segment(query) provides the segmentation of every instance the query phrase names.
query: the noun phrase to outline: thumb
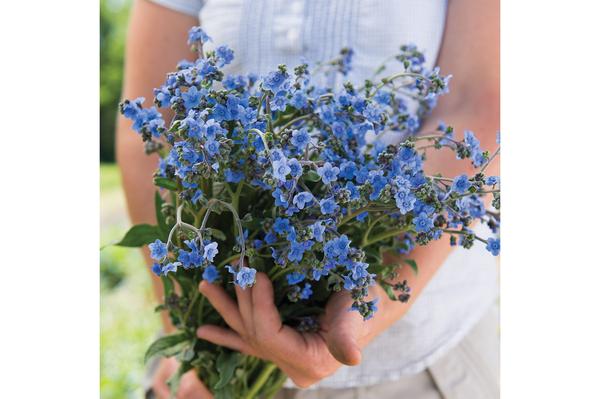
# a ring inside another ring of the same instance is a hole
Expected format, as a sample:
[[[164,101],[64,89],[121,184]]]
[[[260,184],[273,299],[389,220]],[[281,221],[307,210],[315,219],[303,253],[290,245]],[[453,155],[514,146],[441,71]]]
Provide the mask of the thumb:
[[[362,356],[360,348],[358,344],[358,340],[356,331],[359,326],[355,326],[353,322],[343,322],[331,328],[333,329],[328,334],[326,342],[330,353],[340,362],[346,365],[353,366],[360,364]]]

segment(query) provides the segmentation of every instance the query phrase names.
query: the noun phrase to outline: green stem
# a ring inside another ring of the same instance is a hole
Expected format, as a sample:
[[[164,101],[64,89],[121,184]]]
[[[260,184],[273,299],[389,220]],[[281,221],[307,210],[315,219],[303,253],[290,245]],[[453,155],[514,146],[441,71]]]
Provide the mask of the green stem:
[[[291,120],[279,128],[279,131],[282,132],[289,127],[295,123],[308,118],[312,117],[312,114],[305,114],[307,115],[300,116]]]
[[[405,226],[405,227],[398,229],[397,229],[380,234],[367,241],[363,244],[363,248],[373,244],[375,243],[406,232],[409,230],[409,226]]]
[[[258,394],[260,390],[268,379],[271,374],[278,368],[274,363],[268,363],[263,369],[245,397],[247,399],[252,399]]]

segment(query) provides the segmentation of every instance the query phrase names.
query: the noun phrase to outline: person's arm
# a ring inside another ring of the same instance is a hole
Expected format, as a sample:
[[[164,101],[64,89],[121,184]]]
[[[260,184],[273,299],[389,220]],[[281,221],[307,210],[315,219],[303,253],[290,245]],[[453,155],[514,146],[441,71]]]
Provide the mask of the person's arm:
[[[136,0],[132,7],[126,45],[124,80],[122,97],[132,99],[142,96],[146,98],[145,106],[153,102],[153,89],[163,84],[167,73],[174,70],[177,63],[183,59],[191,60],[195,58],[186,44],[188,30],[199,23],[196,18],[166,8],[146,0]],[[145,155],[142,140],[131,128],[131,122],[119,115],[117,127],[116,151],[118,163],[120,167],[130,218],[134,224],[143,223],[155,224],[154,197],[153,173],[157,167],[158,158],[155,154],[151,156]],[[162,359],[154,376],[152,387],[157,398],[166,399],[170,397],[169,390],[166,381],[177,371],[178,363],[174,358]],[[198,379],[192,370],[182,377],[177,395],[177,399],[209,399],[213,396]],[[157,298],[162,301],[162,285],[159,279],[150,272]],[[164,311],[162,316],[165,332],[173,331],[167,315]],[[147,263],[152,264],[148,251],[144,249],[144,257]],[[169,121],[170,113],[164,111],[165,120]]]
[[[407,279],[412,289],[411,300],[406,304],[390,300],[380,286],[373,287],[371,295],[379,298],[379,309],[371,320],[364,322],[358,313],[346,311],[352,302],[348,292],[335,293],[329,301],[318,333],[300,333],[282,324],[273,301],[271,281],[258,272],[256,285],[243,291],[236,287],[237,303],[226,295],[221,287],[203,282],[199,288],[223,316],[231,329],[214,326],[201,326],[197,332],[200,338],[250,354],[273,361],[299,386],[306,387],[333,373],[342,364],[355,365],[361,362],[361,350],[375,337],[404,316],[424,288],[452,251],[447,236],[432,242],[425,247],[418,247],[409,255],[419,264],[419,272],[416,276],[409,267],[399,270],[398,280]],[[445,35],[438,62],[443,73],[452,73],[454,77],[450,84],[452,94],[442,97],[436,110],[424,124],[422,131],[427,132],[435,130],[440,119],[455,127],[457,132],[467,129],[475,131],[483,149],[493,149],[499,124],[499,4],[497,0],[484,1],[474,0],[450,0]],[[426,173],[440,173],[452,177],[472,171],[469,161],[457,161],[451,150],[430,151],[426,164]],[[491,175],[499,174],[499,163],[497,158],[485,172]]]
[[[188,30],[199,22],[196,18],[171,10],[146,0],[136,0],[132,7],[126,43],[123,91],[122,96],[129,99],[145,97],[145,106],[151,105],[154,97],[153,90],[164,83],[167,73],[174,70],[177,63],[183,59],[194,59],[193,55],[186,44]],[[145,223],[155,224],[154,195],[153,174],[158,164],[158,157],[155,153],[150,156],[144,153],[144,147],[140,136],[131,129],[131,122],[120,114],[117,125],[116,144],[117,161],[120,167],[130,218],[134,224]],[[157,297],[162,301],[162,283],[150,272]],[[172,330],[167,315],[163,311],[163,322],[167,331]],[[164,113],[166,122],[170,119],[171,114],[165,108]],[[147,262],[151,264],[148,251],[144,249],[144,256]]]
[[[451,73],[453,77],[450,82],[450,93],[440,98],[438,106],[425,122],[421,130],[424,134],[435,131],[440,120],[454,127],[456,135],[461,139],[464,130],[472,130],[480,141],[482,149],[493,152],[497,146],[496,134],[500,127],[500,50],[499,46],[500,12],[499,1],[457,0],[450,0],[444,37],[437,64],[443,73]],[[449,237],[445,233],[440,240],[430,242],[427,246],[417,246],[410,254],[410,258],[416,260],[420,272],[416,276],[409,267],[399,270],[397,281],[407,280],[412,290],[411,300],[406,304],[391,301],[379,286],[380,308],[379,321],[375,329],[377,333],[384,330],[405,314],[423,289],[442,265],[453,249],[449,244]],[[437,173],[453,178],[463,173],[472,175],[476,172],[469,160],[457,160],[453,151],[445,148],[440,150],[430,150],[427,155],[427,160],[424,164],[426,173],[430,175]],[[486,175],[499,175],[499,156],[486,169]]]

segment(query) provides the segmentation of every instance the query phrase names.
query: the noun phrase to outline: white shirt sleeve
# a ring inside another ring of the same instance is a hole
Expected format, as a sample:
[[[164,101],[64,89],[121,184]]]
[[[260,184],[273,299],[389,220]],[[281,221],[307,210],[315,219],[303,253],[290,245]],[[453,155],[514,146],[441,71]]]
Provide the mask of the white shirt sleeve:
[[[204,0],[149,0],[155,3],[175,11],[183,13],[194,17],[198,17],[200,11],[204,4]]]

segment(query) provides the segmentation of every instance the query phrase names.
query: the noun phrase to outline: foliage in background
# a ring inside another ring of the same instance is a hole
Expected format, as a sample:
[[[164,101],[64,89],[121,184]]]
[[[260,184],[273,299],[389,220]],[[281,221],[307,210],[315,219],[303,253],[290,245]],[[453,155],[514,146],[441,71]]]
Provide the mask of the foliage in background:
[[[143,355],[145,350],[155,337],[160,328],[160,319],[153,310],[156,304],[153,294],[149,276],[140,252],[112,246],[104,249],[100,252],[101,328],[100,334],[101,356],[101,371],[100,380],[101,398],[106,399],[137,399],[143,397],[141,382],[144,375]],[[101,170],[101,246],[119,239],[128,228],[129,222],[125,210],[125,202],[117,166],[103,164]]]
[[[114,162],[114,139],[116,116],[117,109],[121,94],[124,45],[128,16],[131,0],[100,0],[100,7],[100,157],[103,162]]]

